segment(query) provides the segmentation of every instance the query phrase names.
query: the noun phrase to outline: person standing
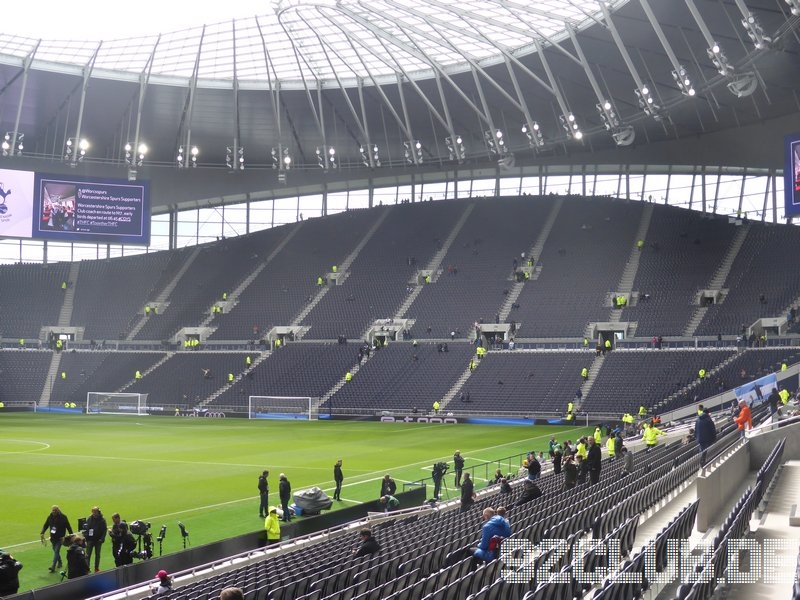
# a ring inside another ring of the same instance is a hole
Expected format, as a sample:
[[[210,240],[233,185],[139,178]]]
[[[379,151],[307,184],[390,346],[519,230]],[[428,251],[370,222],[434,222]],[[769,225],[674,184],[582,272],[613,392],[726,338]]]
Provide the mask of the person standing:
[[[94,551],[94,571],[99,572],[101,548],[106,538],[108,529],[106,520],[105,520],[98,506],[92,507],[90,516],[86,519],[85,530],[86,550],[87,548],[86,557],[88,562],[90,563]]]
[[[475,503],[474,485],[469,473],[465,473],[461,485],[461,510],[465,511]]]
[[[49,572],[53,573],[57,568],[62,568],[62,561],[60,553],[62,545],[62,541],[67,532],[73,533],[68,517],[62,513],[57,505],[53,505],[50,513],[46,519],[40,533],[40,537],[43,544],[45,543],[44,533],[49,530],[50,540],[53,551],[53,557]]]
[[[716,440],[716,428],[714,422],[708,413],[701,407],[698,411],[698,415],[695,422],[694,433],[695,440],[697,441],[701,454],[701,466],[704,466],[706,462],[706,454],[707,450]]]
[[[269,471],[265,469],[259,477],[257,486],[260,494],[260,501],[259,514],[260,518],[266,518],[269,505],[268,499],[269,491],[268,479]]]
[[[577,466],[576,466],[572,455],[568,455],[565,459],[563,464],[564,480],[563,490],[565,490],[574,488],[577,484],[578,472]]]
[[[587,460],[591,485],[598,484],[599,480],[602,463],[602,459],[601,450],[599,445],[592,436],[588,439],[589,445],[587,453]]]
[[[340,459],[335,463],[333,472],[335,485],[336,485],[333,498],[336,500],[341,501],[341,489],[343,481],[342,463],[342,459]]]
[[[554,450],[553,463],[553,472],[557,475],[561,473],[562,469],[562,463],[565,457],[563,455],[561,446],[557,445]]]
[[[623,446],[620,451],[620,455],[623,461],[623,469],[621,475],[625,476],[629,475],[633,473],[633,456],[631,452],[626,448],[628,447]]]
[[[395,482],[388,473],[386,474],[382,480],[381,485],[381,491],[378,497],[387,496],[394,496],[396,492],[397,487]]]
[[[280,525],[277,513],[277,508],[271,505],[268,509],[268,514],[265,520],[265,528],[267,536],[267,544],[269,545],[279,543],[281,538]]]
[[[288,522],[292,520],[289,512],[289,504],[291,497],[291,485],[287,477],[284,473],[281,473],[279,477],[279,494],[283,512],[283,521]]]
[[[461,485],[462,476],[464,464],[464,459],[461,455],[460,450],[456,450],[453,456],[454,467],[455,483],[455,487],[460,487]]]
[[[527,479],[534,481],[540,478],[541,472],[541,464],[536,457],[535,452],[530,452],[527,456]]]
[[[652,449],[656,447],[658,442],[657,437],[661,435],[667,435],[653,425],[644,424],[644,428],[643,438],[645,442],[646,447],[646,451],[650,451]]]
[[[108,529],[108,534],[111,540],[112,546],[112,556],[116,558],[117,557],[122,538],[121,522],[122,524],[121,518],[119,513],[114,513],[112,516],[112,527]]]
[[[746,435],[746,430],[752,429],[753,425],[751,412],[749,407],[746,402],[743,400],[739,402],[739,411],[738,416],[734,418],[734,420],[740,432],[741,439],[745,439]]]
[[[438,462],[433,465],[432,472],[432,480],[434,485],[433,496],[433,500],[439,500],[442,480],[448,468],[447,462]]]
[[[132,534],[129,532],[127,522],[121,521],[118,526],[119,536],[119,545],[115,553],[115,564],[117,567],[131,564],[133,563],[133,553],[136,549],[136,541]]]

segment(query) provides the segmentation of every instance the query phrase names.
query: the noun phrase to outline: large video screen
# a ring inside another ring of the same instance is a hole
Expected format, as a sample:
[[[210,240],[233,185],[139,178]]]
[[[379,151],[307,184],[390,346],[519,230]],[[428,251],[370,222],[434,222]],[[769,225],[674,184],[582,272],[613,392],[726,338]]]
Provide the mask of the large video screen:
[[[800,214],[800,133],[785,137],[785,161],[784,172],[785,212],[787,216],[792,216]]]
[[[0,169],[0,237],[30,238],[32,234],[32,216],[34,172]]]
[[[149,190],[146,182],[133,182],[36,173],[33,186],[32,225],[32,234],[34,238],[65,241],[147,245],[150,238]]]

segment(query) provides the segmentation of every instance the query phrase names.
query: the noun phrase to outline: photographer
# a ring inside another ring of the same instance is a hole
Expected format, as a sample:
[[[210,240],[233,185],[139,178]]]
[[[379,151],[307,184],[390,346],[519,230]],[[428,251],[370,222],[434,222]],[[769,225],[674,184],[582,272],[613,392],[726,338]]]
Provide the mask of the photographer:
[[[72,579],[86,575],[90,572],[89,563],[85,550],[86,542],[84,537],[79,533],[68,536],[64,538],[64,545],[68,545],[68,549],[66,554],[67,562],[67,578]]]
[[[118,528],[120,532],[119,541],[119,545],[115,552],[115,564],[117,567],[134,563],[133,562],[133,554],[136,549],[136,541],[132,534],[128,531],[128,525],[123,521],[121,521]]]
[[[108,534],[111,540],[112,546],[112,556],[116,559],[121,544],[122,536],[121,524],[122,524],[121,518],[119,513],[114,513],[112,516],[112,527],[108,530]]]
[[[442,480],[449,466],[446,462],[438,462],[433,465],[432,473],[432,477],[434,485],[433,498],[435,500],[439,500],[441,486]]]
[[[12,595],[16,594],[19,588],[19,579],[18,574],[23,565],[19,562],[15,560],[13,556],[4,552],[0,551],[0,596]]]
[[[94,506],[91,510],[91,515],[86,519],[84,533],[87,551],[87,561],[91,562],[91,558],[94,550],[94,572],[100,571],[100,557],[102,544],[104,543],[108,530],[107,523],[98,507]]]

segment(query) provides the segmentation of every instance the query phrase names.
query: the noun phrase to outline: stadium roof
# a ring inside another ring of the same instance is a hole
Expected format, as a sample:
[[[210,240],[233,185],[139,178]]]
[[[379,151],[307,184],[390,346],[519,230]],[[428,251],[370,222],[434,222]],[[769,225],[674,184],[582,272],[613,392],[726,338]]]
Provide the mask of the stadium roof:
[[[214,6],[195,12],[183,5],[163,7],[163,3],[140,1],[121,18],[96,2],[76,12],[71,5],[54,4],[54,12],[31,20],[23,3],[11,8],[5,31],[0,37],[0,54],[23,59],[33,52],[36,60],[81,69],[90,62],[107,77],[137,78],[144,69],[152,76],[175,77],[181,84],[196,73],[200,81],[280,82],[283,87],[302,86],[301,79],[334,86],[339,79],[354,85],[358,78],[393,80],[398,72],[419,77],[431,77],[435,65],[451,73],[469,69],[471,62],[486,64],[500,60],[503,52],[527,55],[534,47],[535,40],[561,40],[567,37],[566,27],[581,29],[602,19],[601,7],[593,0],[541,0],[535,3],[526,2],[471,0],[428,0],[422,3],[399,0],[356,1],[348,0],[278,0],[270,3],[246,2]],[[40,39],[36,32],[53,31]],[[606,3],[608,8],[624,0]]]
[[[373,178],[397,172],[489,168],[582,161],[609,164],[649,163],[667,165],[686,160],[672,143],[699,148],[694,164],[780,167],[778,142],[772,150],[748,133],[737,148],[707,135],[780,121],[779,130],[800,111],[798,37],[800,0],[542,0],[535,2],[516,0],[282,0],[271,3],[243,3],[229,19],[183,3],[180,10],[191,19],[171,28],[164,11],[138,3],[112,16],[127,27],[124,36],[97,22],[85,34],[66,18],[63,27],[39,25],[33,35],[5,24],[0,39],[0,134],[24,135],[24,156],[64,161],[67,141],[86,138],[91,145],[81,169],[95,162],[124,168],[138,159],[134,150],[128,157],[123,147],[148,146],[139,172],[177,167],[179,151],[184,165],[195,145],[199,167],[225,169],[227,163],[275,172],[259,189],[285,181],[286,167],[333,180]],[[71,17],[109,13],[110,9],[87,6]],[[163,31],[155,33],[140,21],[143,14]]]

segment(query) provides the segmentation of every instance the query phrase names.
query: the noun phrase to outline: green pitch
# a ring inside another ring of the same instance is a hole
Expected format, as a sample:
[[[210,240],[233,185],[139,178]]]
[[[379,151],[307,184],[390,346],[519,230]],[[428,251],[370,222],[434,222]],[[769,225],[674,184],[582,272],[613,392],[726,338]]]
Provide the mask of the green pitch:
[[[516,473],[523,453],[530,450],[545,451],[551,434],[560,440],[577,438],[583,428],[470,425],[408,424],[334,421],[330,422],[201,419],[166,417],[59,415],[10,413],[0,416],[0,454],[4,497],[0,546],[25,564],[21,574],[21,591],[56,583],[60,577],[47,571],[53,551],[39,543],[39,533],[52,504],[58,504],[76,529],[78,518],[88,516],[93,505],[99,506],[108,522],[115,511],[129,523],[137,519],[151,522],[154,539],[162,525],[167,525],[163,554],[183,550],[178,521],[185,523],[192,547],[260,529],[264,523],[258,516],[257,479],[263,469],[270,470],[270,503],[278,504],[278,473],[286,473],[295,491],[316,485],[332,495],[332,467],[341,457],[345,479],[340,506],[377,500],[382,474],[391,473],[401,491],[403,484],[429,477],[432,464],[439,460],[451,461],[454,450],[460,449],[468,467],[475,466],[476,487],[481,488],[498,467]],[[102,549],[101,570],[114,568],[108,539]],[[497,465],[495,460],[515,457]],[[445,480],[452,488],[452,475]]]

